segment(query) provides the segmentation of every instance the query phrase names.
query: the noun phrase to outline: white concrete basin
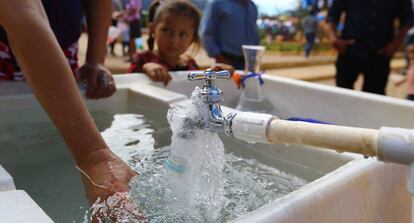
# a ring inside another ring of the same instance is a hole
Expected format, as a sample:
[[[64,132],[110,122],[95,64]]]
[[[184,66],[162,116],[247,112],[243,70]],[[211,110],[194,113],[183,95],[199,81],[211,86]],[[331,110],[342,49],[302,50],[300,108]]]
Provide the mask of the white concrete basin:
[[[257,144],[253,145],[237,142],[223,135],[224,144],[234,149],[229,151],[242,157],[253,158],[262,163],[303,178],[310,182],[299,189],[258,209],[236,219],[231,222],[398,222],[410,222],[410,195],[406,189],[406,178],[407,170],[405,166],[380,162],[373,158],[365,159],[360,155],[341,153],[302,146],[272,145]],[[280,118],[299,117],[317,119],[335,124],[359,127],[376,128],[386,126],[414,128],[414,103],[407,101],[282,78],[265,76],[264,93],[275,107],[275,111]],[[66,182],[64,177],[56,182],[50,183],[50,173],[43,173],[41,169],[28,174],[21,167],[27,168],[53,165],[53,161],[57,163],[71,163],[68,153],[62,144],[59,153],[48,151],[39,152],[45,155],[34,161],[30,154],[36,154],[40,151],[30,151],[30,145],[20,145],[25,141],[15,142],[8,140],[8,130],[41,121],[48,122],[46,116],[24,83],[0,83],[0,103],[9,105],[0,107],[0,162],[10,173],[14,177],[17,189],[25,189],[54,220],[66,221],[78,218],[69,214],[60,218],[63,212],[47,206],[51,202],[56,202],[52,206],[66,204],[65,208],[70,210],[70,201],[67,197],[60,199],[54,197],[46,199],[44,197],[68,193],[75,199],[83,196],[79,176],[75,169],[57,166],[56,171],[67,171],[68,175],[74,175],[75,182]],[[152,83],[142,74],[117,75],[115,79],[119,90],[113,97],[107,99],[87,102],[90,109],[95,114],[133,112],[139,107],[149,111],[149,119],[165,118],[165,114],[170,105],[187,100],[194,86],[203,84],[185,81],[186,73],[180,72],[173,74],[173,80],[166,88],[158,83]],[[224,92],[224,105],[235,106],[240,92],[230,80],[216,82]],[[0,169],[0,190],[14,191],[10,176]],[[54,130],[46,133],[56,141],[61,141]],[[31,114],[31,117],[7,117],[7,114]],[[43,194],[41,185],[47,185],[49,193]],[[30,180],[39,181],[34,187],[27,185]],[[0,208],[0,219],[7,214]],[[73,209],[79,210],[79,203],[75,203]],[[37,136],[30,133],[31,139]],[[36,179],[25,179],[30,176]],[[31,190],[35,191],[32,196]]]

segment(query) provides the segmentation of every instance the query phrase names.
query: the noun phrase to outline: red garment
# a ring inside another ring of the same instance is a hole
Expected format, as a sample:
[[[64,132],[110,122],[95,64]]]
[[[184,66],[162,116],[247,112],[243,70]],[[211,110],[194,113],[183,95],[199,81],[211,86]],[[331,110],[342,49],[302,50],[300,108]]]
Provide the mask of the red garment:
[[[0,80],[24,80],[23,75],[14,55],[10,49],[8,45],[0,41]],[[78,48],[78,44],[74,43],[68,48],[63,51],[74,74],[78,67],[78,59],[77,54]]]
[[[178,65],[175,67],[173,67],[167,63],[163,61],[156,55],[151,51],[143,51],[145,52],[136,53],[132,62],[129,68],[128,69],[128,73],[143,73],[143,67],[146,63],[150,63],[150,62],[159,64],[163,66],[169,71],[191,70],[199,70],[199,67],[196,62],[193,58],[189,57],[189,59],[182,64]]]

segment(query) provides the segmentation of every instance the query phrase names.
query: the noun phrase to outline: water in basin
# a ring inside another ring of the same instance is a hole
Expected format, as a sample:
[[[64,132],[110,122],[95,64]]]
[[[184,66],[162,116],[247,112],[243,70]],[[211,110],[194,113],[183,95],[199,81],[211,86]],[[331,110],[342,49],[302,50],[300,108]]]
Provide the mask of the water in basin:
[[[17,188],[25,190],[55,222],[83,222],[89,208],[84,194],[81,178],[60,136],[43,111],[37,106],[29,109],[12,111],[5,115],[0,116],[0,142],[3,147],[0,151],[0,163],[12,174]],[[155,111],[142,108],[133,103],[127,103],[127,105],[119,108],[115,106],[110,109],[101,109],[97,106],[91,108],[93,116],[98,126],[111,148],[141,174],[131,186],[135,188],[143,187],[135,192],[134,197],[137,199],[144,196],[162,194],[162,185],[153,187],[163,178],[158,177],[165,171],[164,162],[171,153],[171,131],[167,123],[165,111]],[[225,148],[223,171],[223,198],[218,220],[224,222],[244,214],[288,193],[304,184],[304,180],[260,163],[252,159],[243,158],[228,151],[238,151],[233,148],[226,143],[223,148]],[[181,217],[190,216],[191,211],[197,213],[195,220],[199,220],[199,209],[183,209],[184,213],[180,215],[173,212],[161,212],[149,202],[147,207],[142,203],[143,212],[147,214],[149,219],[161,219],[171,217]],[[159,207],[165,207],[166,203],[161,203]],[[125,114],[116,116],[114,114]]]
[[[143,125],[143,117],[131,114],[116,115],[111,127],[103,132],[104,137],[112,149],[141,174],[133,180],[130,186],[133,198],[139,209],[152,222],[226,222],[258,208],[298,188],[307,182],[303,179],[262,164],[252,159],[244,159],[230,153],[224,154],[225,148],[217,134],[200,127],[207,117],[207,111],[197,111],[203,103],[193,96],[194,101],[185,106],[178,106],[168,112],[168,120],[173,132],[171,145],[155,149],[151,144],[152,140],[151,130],[139,128]],[[128,215],[128,212],[122,212],[120,218],[130,220],[134,218]]]
[[[0,163],[13,177],[17,189],[25,190],[46,213],[56,222],[83,222],[85,211],[89,208],[84,192],[80,173],[76,168],[68,150],[59,134],[43,110],[37,105],[22,109],[18,108],[0,114]],[[94,119],[101,131],[109,127],[114,118],[114,114],[130,112],[148,117],[145,121],[143,127],[151,130],[152,139],[151,144],[155,147],[163,147],[170,144],[170,131],[164,118],[156,119],[152,117],[165,117],[165,112],[158,112],[150,111],[132,104],[125,106],[115,106],[111,109],[91,108]],[[15,99],[15,104],[31,104],[33,99]]]

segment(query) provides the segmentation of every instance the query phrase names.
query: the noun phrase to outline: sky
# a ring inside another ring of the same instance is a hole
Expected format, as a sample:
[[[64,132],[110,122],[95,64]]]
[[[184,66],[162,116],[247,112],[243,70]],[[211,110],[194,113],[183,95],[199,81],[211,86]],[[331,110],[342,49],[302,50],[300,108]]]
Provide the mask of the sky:
[[[256,4],[258,7],[259,13],[262,13],[270,15],[279,14],[277,13],[282,12],[290,9],[294,9],[298,7],[298,0],[253,0]]]

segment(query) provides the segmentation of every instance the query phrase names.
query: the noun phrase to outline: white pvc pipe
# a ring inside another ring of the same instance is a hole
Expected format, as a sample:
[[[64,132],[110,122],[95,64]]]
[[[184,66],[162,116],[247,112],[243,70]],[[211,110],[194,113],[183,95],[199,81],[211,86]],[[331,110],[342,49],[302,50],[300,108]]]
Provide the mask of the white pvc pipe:
[[[233,136],[236,138],[246,142],[263,143],[269,144],[272,143],[267,137],[267,133],[270,124],[272,120],[277,119],[277,117],[268,114],[264,114],[249,112],[238,112],[235,116],[232,121],[232,125],[231,127]]]
[[[414,161],[414,130],[410,129],[384,127],[379,129],[378,150],[382,160],[392,162],[409,165]],[[414,194],[414,187],[413,192]]]
[[[344,152],[342,151],[362,154],[368,156],[376,156],[385,161],[409,165],[414,161],[414,130],[398,128],[383,127],[379,130],[363,128],[349,127],[333,125],[281,120],[274,116],[248,112],[238,112],[232,122],[232,130],[235,138],[249,142],[272,143],[300,144],[314,146]]]
[[[411,206],[411,222],[414,223],[414,163],[412,163],[409,165],[408,180],[408,190],[411,194],[412,199]]]
[[[291,144],[301,144],[336,150],[341,152],[343,151],[363,154],[369,156],[376,156],[377,152],[378,130],[360,128],[356,128],[323,124],[319,124],[275,119],[270,124],[268,134],[267,136],[271,142],[281,142]]]

